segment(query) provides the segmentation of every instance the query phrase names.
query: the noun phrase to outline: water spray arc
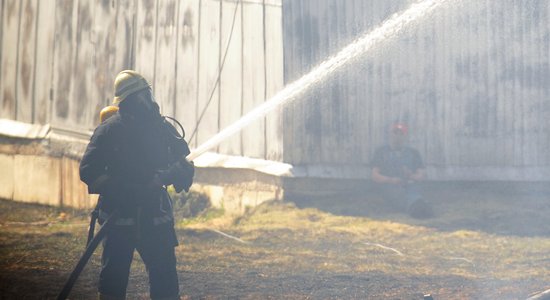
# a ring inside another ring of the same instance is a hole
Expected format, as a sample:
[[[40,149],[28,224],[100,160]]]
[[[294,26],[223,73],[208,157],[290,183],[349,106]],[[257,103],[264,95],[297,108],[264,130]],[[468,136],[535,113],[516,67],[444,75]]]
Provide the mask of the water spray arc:
[[[395,36],[408,25],[421,17],[424,17],[447,0],[425,0],[414,4],[400,13],[395,14],[384,22],[379,26],[362,36],[341,50],[335,55],[324,61],[309,72],[297,80],[289,84],[271,98],[259,106],[253,109],[234,123],[225,128],[192,151],[187,157],[191,161],[219,144],[226,139],[241,130],[252,122],[264,116],[271,111],[287,104],[293,100],[299,95],[325,79],[336,70],[345,65],[355,58],[371,49],[382,42]]]

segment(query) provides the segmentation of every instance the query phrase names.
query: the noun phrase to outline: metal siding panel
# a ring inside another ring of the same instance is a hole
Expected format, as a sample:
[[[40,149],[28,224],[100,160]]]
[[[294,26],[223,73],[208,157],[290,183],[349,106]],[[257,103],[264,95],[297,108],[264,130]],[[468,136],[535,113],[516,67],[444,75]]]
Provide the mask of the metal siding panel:
[[[204,115],[198,126],[197,139],[199,145],[217,133],[219,129],[218,107],[219,105],[219,85],[216,84],[219,72],[220,38],[220,2],[215,0],[202,0],[200,9],[201,13],[201,20],[199,37],[200,39],[200,57],[199,64],[200,68],[199,72],[198,111],[199,115],[205,111]]]
[[[35,66],[36,36],[37,4],[36,0],[22,1],[19,35],[18,53],[17,80],[16,95],[17,93],[17,115],[16,120],[29,123],[33,122],[33,99],[34,73]]]
[[[243,88],[243,115],[264,102],[265,92],[265,82],[263,32],[263,19],[262,6],[259,4],[253,4],[245,3],[243,6]],[[247,128],[243,129],[242,135],[243,141],[243,155],[256,158],[265,158],[265,119],[262,118],[256,121]],[[254,141],[252,143],[244,141]]]
[[[540,86],[537,83],[536,76],[543,63],[540,59],[538,32],[540,21],[540,12],[544,11],[541,2],[531,2],[524,6],[525,9],[522,15],[522,19],[527,20],[528,24],[524,29],[522,41],[522,46],[524,61],[522,85],[524,93],[522,97],[525,101],[523,107],[523,146],[524,160],[523,165],[531,166],[535,166],[540,162],[538,148],[539,144],[538,140],[536,107],[538,106]]]
[[[496,149],[498,150],[494,153],[497,163],[503,165],[510,161],[506,145],[507,134],[504,110],[504,103],[505,98],[503,90],[505,85],[503,83],[501,79],[501,75],[504,71],[502,67],[503,63],[502,62],[504,50],[504,45],[506,45],[506,38],[504,34],[502,34],[502,25],[499,20],[502,20],[503,10],[503,5],[495,6],[488,4],[491,15],[490,32],[492,37],[492,42],[493,48],[490,55],[493,60],[491,63],[494,67],[492,70],[494,81],[494,86],[495,112],[495,125],[497,136]]]
[[[188,1],[180,2],[179,11],[179,35],[177,39],[177,66],[176,79],[177,77],[176,91],[177,99],[175,116],[182,124],[186,131],[186,139],[192,147],[197,147],[196,140],[190,140],[191,136],[196,128],[197,118],[197,102],[198,80],[197,76],[199,67],[198,57],[199,53],[199,29],[200,15],[199,0]]]
[[[316,129],[310,137],[309,145],[312,149],[311,152],[318,152],[318,154],[311,157],[313,163],[319,163],[338,162],[338,158],[348,158],[350,157],[341,155],[343,151],[342,146],[339,142],[343,136],[341,130],[343,125],[339,117],[340,111],[345,110],[349,105],[349,100],[345,96],[345,91],[342,87],[341,83],[342,72],[333,73],[323,84],[319,85],[311,92],[312,96],[308,101],[319,107],[319,115],[311,118]],[[342,31],[345,24],[339,16],[346,12],[342,7],[346,3],[328,2],[324,2],[320,5],[314,1],[310,1],[311,6],[310,10],[315,12],[315,16],[311,18],[312,20],[311,28],[318,28],[314,32],[318,34],[317,44],[312,51],[317,54],[316,65],[317,65],[338,51],[339,45],[342,44]],[[340,99],[345,100],[347,105],[343,106],[333,107],[333,103],[338,103]],[[306,111],[311,110],[311,103],[302,103]]]
[[[294,156],[294,161],[291,163],[302,164],[308,163],[308,157],[304,155],[307,143],[306,137],[307,139],[306,123],[308,122],[306,114],[308,111],[304,108],[303,103],[308,101],[308,95],[304,94],[301,98],[298,103],[294,103],[293,108],[293,124],[294,126],[292,130],[294,135],[293,141],[291,145]],[[299,51],[297,55],[299,59],[297,62],[299,67],[297,71],[295,79],[299,78],[309,70],[306,64],[307,55],[310,55],[309,50],[303,43],[306,39],[305,35],[308,33],[303,29],[307,26],[306,21],[304,17],[304,13],[307,2],[300,1],[301,4],[298,19],[296,22],[298,37],[301,43],[299,45]],[[315,107],[315,104],[310,104],[311,107]]]
[[[502,14],[503,17],[499,19],[499,25],[502,29],[501,33],[503,37],[502,49],[500,54],[501,58],[500,64],[501,64],[500,80],[501,86],[501,106],[502,104],[504,114],[502,120],[505,130],[505,142],[504,149],[506,157],[506,161],[512,166],[516,166],[516,162],[514,136],[514,112],[513,91],[513,82],[510,82],[506,77],[506,73],[510,71],[514,71],[513,65],[509,65],[514,54],[515,50],[513,46],[511,48],[509,43],[513,33],[511,27],[506,25],[505,20],[511,20],[513,11],[506,7],[507,3],[501,6],[503,11]]]
[[[548,47],[545,38],[548,33],[548,3],[538,2],[471,2],[449,3],[429,19],[419,20],[417,27],[408,28],[395,42],[389,43],[384,50],[371,52],[357,65],[364,70],[347,70],[326,83],[327,87],[339,83],[331,90],[320,88],[304,99],[304,105],[293,105],[287,117],[289,126],[284,126],[285,156],[297,164],[306,163],[335,162],[341,157],[355,156],[356,151],[362,153],[358,163],[367,161],[375,146],[384,140],[386,126],[393,120],[400,117],[408,117],[411,127],[411,143],[424,152],[429,164],[451,169],[457,166],[538,166],[543,156],[547,165],[549,156],[546,152],[548,141],[547,133],[541,132],[541,123],[547,119],[532,110],[544,110],[543,100],[536,101],[548,94],[548,88],[536,86],[546,75],[535,66],[548,66]],[[331,40],[328,47],[322,34],[320,49],[310,48],[316,30],[331,32],[330,18],[322,17],[324,24],[316,24],[317,29],[308,26],[313,14],[326,4],[322,1],[285,4],[285,63],[285,76],[308,72],[307,63],[323,56],[324,49],[357,34],[354,27],[361,23],[353,20],[359,9],[350,1],[335,8],[337,18],[344,18],[347,25],[328,35]],[[366,10],[360,17],[373,28],[389,15],[412,1],[394,2],[378,1],[360,4]],[[358,145],[342,136],[347,133],[356,134],[358,130],[365,131],[363,138],[369,145]],[[310,156],[309,144],[321,143],[324,152],[320,161]],[[322,126],[320,130],[315,129],[315,105],[318,101],[320,97]],[[331,97],[343,99],[340,107],[331,107]],[[352,119],[348,122],[341,120],[347,116]],[[366,102],[358,102],[361,97],[367,98]],[[540,33],[538,26],[545,29]],[[290,5],[292,12],[286,12]],[[537,17],[542,10],[545,14]]]
[[[164,0],[158,2],[158,10],[156,47],[155,54],[156,55],[155,72],[153,87],[155,98],[161,109],[162,115],[174,116],[175,83],[176,71],[175,65],[176,61],[176,32],[177,4],[175,0]]]
[[[284,35],[284,42],[285,51],[284,55],[285,73],[285,86],[294,81],[299,77],[301,65],[301,50],[300,45],[301,37],[301,9],[302,1],[285,0],[283,7]],[[299,154],[296,146],[302,127],[297,126],[296,118],[299,107],[296,103],[292,103],[284,108],[283,151],[284,157],[283,161],[294,164],[299,161]]]
[[[283,48],[283,74],[284,86],[295,80],[294,75],[297,64],[296,64],[298,41],[296,34],[296,28],[294,24],[296,17],[296,7],[299,1],[287,0],[283,0],[282,5]],[[291,164],[294,160],[294,153],[290,145],[293,144],[295,128],[294,123],[294,105],[290,104],[282,108],[282,118],[283,122],[282,126],[283,154],[283,161]]]
[[[278,6],[266,6],[265,8],[266,62],[266,93],[268,100],[284,87],[283,33],[282,30],[282,13],[280,5]],[[282,123],[283,117],[283,109],[281,108],[270,113],[266,118],[267,135],[266,137],[267,149],[266,158],[270,160],[282,161],[283,157],[283,142],[282,133],[283,127]]]
[[[2,106],[0,112],[0,117],[16,120],[17,94],[16,90],[17,80],[17,65],[18,45],[20,14],[20,5],[21,1],[17,0],[6,0],[2,2],[4,6],[2,22],[2,47],[0,83],[0,94],[2,97]]]
[[[45,124],[50,122],[51,113],[50,108],[50,91],[52,87],[53,60],[55,35],[55,22],[51,22],[55,19],[56,10],[55,0],[40,0],[38,3],[39,7],[37,17],[37,37],[36,54],[34,99],[35,105],[35,117],[34,121],[41,124]]]
[[[537,144],[537,165],[550,165],[550,160],[547,159],[549,150],[548,152],[547,150],[549,146],[547,142],[550,137],[550,133],[544,124],[547,119],[544,113],[544,105],[548,97],[548,89],[545,81],[549,79],[550,71],[550,66],[548,54],[548,49],[549,43],[545,41],[545,35],[548,28],[549,12],[550,5],[547,3],[543,3],[537,12],[540,14],[539,19],[545,21],[538,23],[536,36],[537,54],[537,62],[538,68],[535,68],[533,82],[538,88],[537,97],[537,103],[532,108],[535,112],[533,129],[537,134],[536,138]]]
[[[357,62],[355,71],[352,75],[348,75],[348,79],[350,82],[350,88],[354,90],[353,92],[356,96],[355,103],[357,111],[356,111],[354,116],[355,122],[354,126],[357,151],[358,160],[362,162],[368,162],[370,158],[369,147],[370,149],[370,136],[369,127],[370,118],[368,117],[370,113],[370,100],[366,92],[366,87],[370,79],[367,75],[367,64],[363,58]],[[352,36],[358,36],[362,35],[366,27],[368,12],[364,1],[355,2],[355,14],[353,21]]]
[[[220,128],[222,129],[230,125],[236,121],[241,117],[242,93],[242,71],[243,73],[242,50],[242,11],[241,2],[222,1],[221,49],[221,60],[225,59],[220,80],[220,93],[222,96],[220,100]],[[241,134],[236,134],[220,144],[220,152],[225,154],[238,155],[242,154],[242,141]],[[233,32],[231,30],[234,23]]]
[[[497,79],[494,63],[494,57],[491,53],[495,51],[494,44],[490,42],[491,36],[491,22],[490,18],[492,14],[492,10],[489,6],[489,1],[479,5],[483,5],[482,15],[480,15],[481,23],[483,23],[478,30],[482,33],[479,36],[479,49],[485,51],[480,51],[480,61],[483,65],[480,69],[481,76],[484,77],[482,80],[485,86],[485,89],[480,97],[484,97],[487,102],[487,121],[488,131],[491,138],[488,147],[491,153],[489,165],[498,165],[499,161],[499,156],[495,154],[501,151],[498,145],[499,138],[497,124],[497,117],[496,113],[497,109],[497,96],[495,86]]]
[[[522,147],[519,133],[521,122],[521,115],[518,116],[517,112],[521,109],[521,102],[516,100],[519,98],[518,91],[520,90],[518,78],[517,74],[521,72],[521,61],[519,61],[521,54],[521,48],[517,43],[518,33],[513,26],[509,26],[510,33],[512,42],[511,45],[513,45],[510,57],[508,58],[508,62],[512,69],[508,76],[508,80],[512,83],[508,100],[511,102],[509,116],[512,117],[513,152],[514,158],[514,165],[521,165],[522,161]],[[517,24],[517,16],[519,8],[515,8],[510,11],[512,24]]]
[[[452,124],[457,106],[455,99],[456,86],[454,78],[455,74],[457,48],[459,48],[462,42],[460,39],[463,38],[457,30],[457,20],[456,16],[452,10],[446,10],[442,13],[446,16],[444,23],[447,29],[444,39],[445,54],[445,58],[448,63],[447,67],[445,71],[443,86],[445,90],[444,98],[441,100],[440,113],[442,118],[441,121],[438,136],[441,142],[439,149],[439,158],[437,162],[438,165],[450,165],[449,148],[452,147],[450,132],[454,129]]]
[[[302,134],[300,138],[301,143],[300,147],[302,162],[308,164],[321,162],[324,141],[322,133],[322,126],[323,116],[326,112],[323,103],[323,88],[318,87],[309,91],[304,94],[305,98],[295,105],[301,108],[298,117],[298,125],[301,120],[304,127]],[[302,14],[303,45],[304,50],[302,60],[303,68],[302,75],[306,74],[318,64],[321,60],[320,53],[320,37],[322,33],[324,24],[318,23],[322,17],[320,14],[322,10],[321,7],[325,7],[326,3],[321,2],[308,1],[304,4]]]

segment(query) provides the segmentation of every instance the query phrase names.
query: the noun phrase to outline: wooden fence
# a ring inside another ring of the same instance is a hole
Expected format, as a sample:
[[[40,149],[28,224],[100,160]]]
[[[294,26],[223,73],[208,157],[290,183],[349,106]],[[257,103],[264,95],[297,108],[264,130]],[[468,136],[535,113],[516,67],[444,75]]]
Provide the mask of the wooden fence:
[[[0,58],[1,62],[0,81],[1,108],[0,117],[24,122],[46,124],[77,131],[89,131],[97,125],[99,110],[113,100],[113,79],[119,71],[130,68],[139,71],[152,83],[155,95],[164,115],[174,116],[182,121],[193,146],[201,143],[282,88],[283,82],[281,0],[71,0],[2,0],[0,8]],[[274,159],[280,159],[282,152],[279,115],[272,114],[220,145],[218,151],[224,153]]]
[[[119,70],[132,68],[142,72],[152,83],[163,112],[181,119],[194,147],[234,121],[360,35],[374,28],[391,15],[408,7],[414,0],[283,0],[113,0],[2,0],[0,8],[0,61],[1,118],[45,124],[82,131],[96,126],[98,111],[112,100],[112,80]],[[338,72],[329,80],[280,112],[269,115],[220,145],[217,152],[283,161],[298,166],[344,166],[367,168],[375,148],[384,142],[387,128],[395,119],[409,123],[411,144],[420,150],[434,179],[477,179],[550,180],[550,83],[550,2],[535,0],[449,0],[441,7]]]

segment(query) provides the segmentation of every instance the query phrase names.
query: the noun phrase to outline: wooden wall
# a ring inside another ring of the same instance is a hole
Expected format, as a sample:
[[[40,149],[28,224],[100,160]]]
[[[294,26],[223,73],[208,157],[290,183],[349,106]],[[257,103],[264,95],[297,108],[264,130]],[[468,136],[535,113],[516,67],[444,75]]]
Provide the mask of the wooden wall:
[[[467,167],[492,169],[494,178],[499,178],[501,168],[538,169],[543,170],[538,179],[550,180],[550,83],[550,2],[531,0],[482,1],[478,0],[448,1],[428,18],[420,19],[412,26],[339,71],[322,85],[285,109],[284,130],[284,161],[295,164],[324,164],[367,165],[376,147],[385,142],[387,128],[395,120],[405,120],[411,127],[410,143],[422,153],[429,167],[447,169]],[[328,56],[336,52],[363,32],[367,32],[394,13],[403,10],[415,1],[401,0],[344,1],[322,0],[284,0],[283,4],[285,83],[292,82]]]
[[[393,14],[407,8],[413,0],[139,0],[2,0],[0,7],[0,118],[52,125],[78,131],[92,130],[97,124],[99,109],[111,102],[113,78],[121,70],[134,67],[151,81],[164,114],[175,116],[182,121],[193,146],[197,146],[325,59]],[[425,18],[334,74],[332,78],[280,112],[272,113],[221,144],[217,152],[278,160],[297,165],[334,165],[367,166],[375,148],[385,142],[387,126],[397,119],[409,122],[411,144],[420,150],[429,167],[451,170],[461,167],[490,169],[496,179],[503,168],[536,169],[550,177],[550,99],[550,2],[535,0],[461,0],[448,2]]]
[[[89,131],[97,125],[99,110],[112,101],[114,76],[121,70],[134,69],[141,73],[152,83],[156,99],[164,115],[175,116],[183,123],[193,148],[239,118],[283,86],[282,21],[280,0],[6,0],[2,0],[0,8],[0,89],[1,101],[0,117],[24,122],[47,124],[77,131]],[[221,144],[217,150],[225,154],[244,155],[260,158],[281,159],[282,149],[280,117],[275,114],[260,120],[248,129]],[[197,123],[204,110],[203,119]]]

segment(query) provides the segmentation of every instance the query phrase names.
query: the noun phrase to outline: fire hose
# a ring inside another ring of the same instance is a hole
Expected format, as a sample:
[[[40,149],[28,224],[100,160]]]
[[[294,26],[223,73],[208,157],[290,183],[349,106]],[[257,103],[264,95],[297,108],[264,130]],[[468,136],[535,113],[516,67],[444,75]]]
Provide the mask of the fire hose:
[[[89,259],[93,253],[105,236],[112,224],[116,222],[117,216],[117,212],[115,211],[109,216],[98,231],[94,237],[93,232],[95,228],[95,219],[92,214],[92,221],[90,225],[90,230],[88,236],[88,240],[85,252],[83,254],[67,280],[63,288],[59,294],[56,300],[65,300],[69,294],[77,279],[87,263]]]

